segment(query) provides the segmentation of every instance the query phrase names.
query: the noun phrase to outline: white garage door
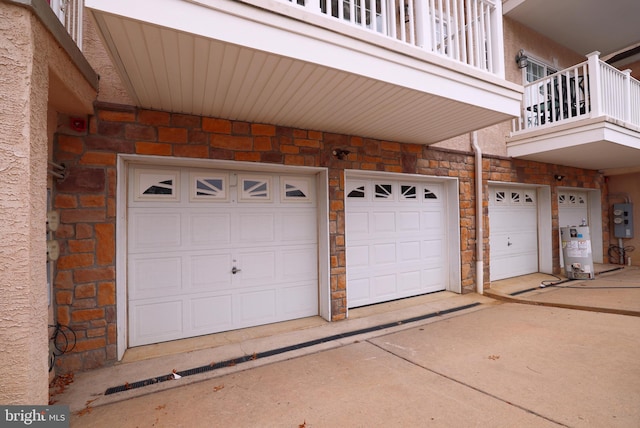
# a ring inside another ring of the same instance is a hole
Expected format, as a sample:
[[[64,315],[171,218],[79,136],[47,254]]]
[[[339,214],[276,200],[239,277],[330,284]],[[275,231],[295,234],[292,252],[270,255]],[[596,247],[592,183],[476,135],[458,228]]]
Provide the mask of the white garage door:
[[[445,290],[448,264],[446,246],[445,198],[442,183],[417,183],[382,179],[346,179],[346,230],[347,300],[349,308],[437,291]]]
[[[589,224],[587,196],[589,195],[584,191],[575,191],[560,191],[558,194],[559,227],[581,225],[583,221]],[[560,250],[560,266],[564,268],[563,252]],[[560,237],[560,248],[562,248]]]
[[[129,346],[143,345],[309,316],[318,315],[317,227],[314,177],[177,168],[157,168],[135,167],[130,169],[128,205],[128,288]]]
[[[581,225],[583,221],[588,222],[588,213],[587,192],[583,191],[559,191],[558,196],[559,222],[560,227]]]
[[[503,187],[491,187],[489,212],[490,220],[490,280],[497,280],[531,273],[538,272],[538,244],[537,221],[536,189],[530,189]]]

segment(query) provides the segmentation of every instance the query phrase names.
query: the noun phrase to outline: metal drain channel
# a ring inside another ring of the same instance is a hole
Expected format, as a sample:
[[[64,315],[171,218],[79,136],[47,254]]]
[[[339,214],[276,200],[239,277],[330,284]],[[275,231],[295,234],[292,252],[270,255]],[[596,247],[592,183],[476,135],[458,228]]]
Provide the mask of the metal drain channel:
[[[531,288],[530,288],[514,292],[509,294],[511,296],[515,296],[536,290],[538,290],[542,287],[533,287]],[[596,276],[602,274],[624,269],[623,267],[615,267],[610,269],[595,273]],[[549,285],[546,285],[546,287],[552,287],[558,284],[560,284],[572,281],[571,279],[566,279],[564,280],[559,280],[559,281]]]
[[[389,323],[334,335],[280,348],[253,354],[190,369],[174,372],[180,376],[184,377],[202,373],[226,367],[237,365],[245,362],[280,354],[291,351],[305,348],[332,341],[383,329],[444,315],[471,308],[480,305],[480,302],[470,304],[461,306]],[[155,384],[174,379],[173,373],[168,374],[109,388],[103,394],[108,395]]]

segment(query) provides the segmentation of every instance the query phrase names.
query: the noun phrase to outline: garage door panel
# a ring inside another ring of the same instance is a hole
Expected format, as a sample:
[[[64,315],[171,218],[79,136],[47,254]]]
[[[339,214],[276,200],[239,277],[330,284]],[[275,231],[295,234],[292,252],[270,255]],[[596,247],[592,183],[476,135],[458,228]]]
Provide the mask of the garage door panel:
[[[232,303],[232,297],[230,293],[226,295],[214,296],[194,298],[190,300],[191,310],[191,329],[194,331],[202,331],[207,332],[213,330],[223,330],[231,328],[233,324]]]
[[[589,207],[588,200],[589,194],[588,192],[573,190],[563,190],[558,193],[558,221],[560,227],[575,226],[583,224],[583,222],[589,224]],[[564,268],[564,252],[560,250],[560,266]],[[559,232],[560,249],[562,239]]]
[[[368,243],[363,245],[359,245],[349,246],[346,251],[347,259],[347,264],[349,268],[355,268],[363,266],[369,266],[370,262],[369,257],[369,247]]]
[[[276,251],[260,251],[258,252],[243,252],[239,254],[238,261],[238,268],[242,270],[237,275],[241,275],[242,282],[248,285],[253,285],[266,282],[271,282],[276,279]]]
[[[537,252],[535,253],[523,253],[507,255],[504,258],[505,263],[493,264],[492,262],[492,278],[494,269],[496,277],[501,278],[506,278],[528,274],[533,272],[537,272],[538,268],[537,257]]]
[[[131,288],[130,293],[130,298],[142,298],[154,296],[163,296],[180,293],[182,286],[182,257],[178,256],[169,257],[159,255],[155,257],[152,256],[142,257],[131,257],[129,266],[132,280],[135,281],[136,286]]]
[[[354,238],[359,238],[368,237],[370,231],[369,228],[369,213],[355,210],[347,213],[346,218],[347,222],[347,234]]]
[[[282,251],[282,261],[281,265],[283,274],[282,279],[287,282],[303,279],[309,279],[311,272],[315,272],[317,264],[317,255],[316,246],[305,248],[298,247]]]
[[[370,280],[367,276],[366,278],[352,279],[348,280],[347,293],[347,299],[350,306],[358,306],[369,303],[371,299],[371,291]]]
[[[284,320],[292,317],[303,317],[317,314],[318,309],[316,304],[305,297],[312,293],[317,293],[317,287],[315,282],[308,282],[306,283],[293,285],[288,287],[284,287],[279,290],[280,295],[278,299],[279,305],[279,310]]]
[[[434,287],[438,287],[440,283],[444,280],[444,271],[441,266],[435,266],[434,268],[428,269],[423,270],[423,279],[425,287],[429,289],[433,289]]]
[[[237,323],[240,325],[255,325],[275,319],[276,315],[276,290],[272,289],[263,290],[249,291],[239,294],[237,299],[238,307],[237,312],[240,318]]]
[[[214,291],[228,289],[231,287],[231,274],[228,267],[232,265],[232,261],[229,254],[210,254],[206,255],[193,255],[190,257],[191,277],[189,282],[192,290],[200,290],[205,289]]]
[[[398,274],[398,290],[403,293],[419,292],[422,288],[421,271],[411,271],[409,272],[403,272]]]
[[[243,243],[268,242],[274,242],[275,238],[275,215],[272,213],[262,213],[258,214],[239,214],[239,242]]]
[[[378,265],[390,264],[396,262],[396,246],[393,242],[389,244],[373,244],[373,262]]]
[[[295,213],[288,213],[282,214],[280,220],[282,233],[281,240],[287,242],[287,244],[310,242],[315,242],[317,238],[315,224],[316,220],[312,210]]]
[[[145,210],[136,209],[130,213],[131,229],[133,232],[133,238],[130,252],[135,252],[136,250],[153,249],[161,248],[166,249],[178,248],[181,244],[182,232],[182,217],[180,213],[155,213]]]
[[[406,262],[413,262],[418,261],[422,258],[421,243],[420,241],[404,241],[399,243],[399,257],[401,261]]]
[[[434,230],[439,231],[443,230],[443,217],[441,212],[434,212],[425,211],[423,214],[423,224],[424,229],[429,230]]]
[[[128,307],[130,323],[129,344],[135,346],[212,333],[318,314],[318,254],[317,219],[314,176],[280,176],[276,174],[237,174],[227,171],[221,173],[197,168],[167,169],[166,174],[174,185],[170,194],[130,197],[128,201]],[[130,167],[130,194],[143,184],[136,180],[147,176],[146,172],[136,173],[137,169],[156,171],[145,166]],[[234,266],[240,270],[235,274],[231,273]]]
[[[420,212],[416,210],[417,211],[401,211],[398,216],[399,221],[398,230],[402,232],[413,232],[420,231],[421,227],[420,217]]]
[[[430,262],[434,261],[440,263],[442,255],[444,251],[444,241],[437,239],[430,239],[428,240],[422,240],[422,257],[424,261]]]
[[[424,273],[430,269],[441,269],[446,263],[446,254],[443,244],[446,234],[442,186],[436,183],[412,184],[403,181],[385,180],[361,180],[347,181],[346,189],[357,189],[352,198],[347,191],[346,219],[347,255],[347,297],[349,308],[446,289],[445,277],[438,271],[436,287],[430,285]]]
[[[380,298],[385,298],[391,296],[395,296],[397,293],[396,272],[391,274],[381,275],[376,276],[373,280],[374,286],[372,292],[372,297],[378,301],[383,300]]]
[[[211,212],[206,213],[199,213],[190,215],[188,220],[190,225],[189,232],[190,244],[197,245],[205,245],[205,246],[229,244],[231,239],[231,213],[216,214]]]
[[[490,190],[490,244],[491,280],[497,280],[537,272],[538,268],[538,215],[536,203],[535,190],[530,189],[503,187],[495,187]]]
[[[370,233],[392,233],[396,231],[396,212],[375,212],[371,214],[373,227]]]
[[[178,337],[182,334],[183,328],[183,303],[182,299],[175,299],[173,300],[154,302],[141,302],[131,308],[130,320],[138,342],[142,344],[154,343],[159,338],[169,339]]]

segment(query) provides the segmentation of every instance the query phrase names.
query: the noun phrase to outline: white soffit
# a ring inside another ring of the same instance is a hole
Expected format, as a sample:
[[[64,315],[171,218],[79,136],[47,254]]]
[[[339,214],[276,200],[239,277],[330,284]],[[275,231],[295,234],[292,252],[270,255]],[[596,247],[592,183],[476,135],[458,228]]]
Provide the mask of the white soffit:
[[[527,138],[512,139],[507,144],[507,154],[512,157],[579,168],[612,172],[616,170],[622,170],[640,167],[640,139],[637,133],[621,127],[604,122],[601,126],[584,127],[575,130],[575,132],[550,134]]]
[[[423,144],[429,144],[504,121],[518,114],[522,87],[446,59],[423,53],[418,56],[405,54],[407,47],[373,33],[356,29],[353,37],[239,2],[207,1],[207,7],[186,1],[164,0],[131,2],[120,0],[87,0],[115,64],[138,105],[145,108],[311,129]],[[363,36],[381,39],[380,43],[368,43]],[[313,19],[334,23],[328,19],[312,15]],[[289,5],[271,2],[281,8]]]

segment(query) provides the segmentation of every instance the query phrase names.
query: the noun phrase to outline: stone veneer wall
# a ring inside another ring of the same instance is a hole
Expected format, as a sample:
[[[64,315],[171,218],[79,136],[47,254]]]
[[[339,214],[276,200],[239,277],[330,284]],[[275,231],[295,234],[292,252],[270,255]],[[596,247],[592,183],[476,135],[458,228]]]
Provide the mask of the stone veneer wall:
[[[459,181],[462,277],[463,288],[468,292],[474,288],[475,230],[474,176],[474,157],[472,153],[448,151],[424,146],[246,122],[138,109],[126,106],[98,105],[86,135],[57,135],[54,160],[69,167],[68,178],[56,184],[54,205],[61,215],[61,226],[56,233],[62,247],[55,280],[55,297],[57,321],[72,328],[78,337],[75,349],[57,360],[60,371],[88,370],[116,360],[116,297],[115,274],[116,159],[117,153],[231,160],[302,166],[326,167],[329,171],[330,279],[333,321],[346,318],[346,284],[344,206],[344,169],[353,169],[457,177]],[[494,157],[483,159],[485,180],[551,185],[556,199],[554,173],[567,176],[562,186],[600,187],[603,179],[596,172]],[[488,201],[485,197],[483,212],[485,232],[485,276],[488,282]],[[331,156],[333,149],[340,147],[352,151],[344,161]],[[553,231],[557,234],[557,204],[553,209]],[[558,247],[554,238],[554,265],[558,266]]]

